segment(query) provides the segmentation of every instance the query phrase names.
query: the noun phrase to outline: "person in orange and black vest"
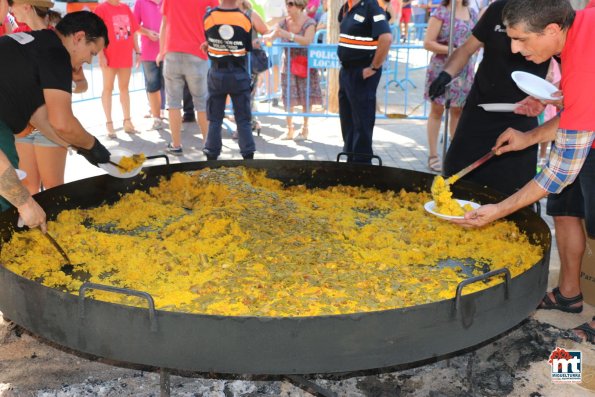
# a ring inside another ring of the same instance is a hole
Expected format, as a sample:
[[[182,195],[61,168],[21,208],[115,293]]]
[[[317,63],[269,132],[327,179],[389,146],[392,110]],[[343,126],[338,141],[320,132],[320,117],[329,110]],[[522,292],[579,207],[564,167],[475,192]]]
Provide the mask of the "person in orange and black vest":
[[[252,50],[252,22],[237,6],[236,0],[222,0],[220,6],[208,11],[204,19],[204,26],[207,40],[205,44],[211,63],[207,78],[208,89],[207,108],[207,117],[209,121],[209,128],[203,151],[209,160],[217,160],[221,152],[222,144],[221,128],[225,110],[227,95],[231,97],[238,134],[238,140],[241,154],[244,159],[252,159],[255,151],[255,144],[251,129],[251,80],[247,65],[247,52]]]
[[[377,0],[348,0],[339,11],[340,33],[338,56],[342,66],[339,78],[339,112],[344,145],[343,151],[356,154],[347,156],[350,162],[370,163],[372,153],[372,135],[375,122],[376,92],[381,76],[382,66],[389,50],[392,39],[389,25],[386,19],[385,13],[378,4]]]

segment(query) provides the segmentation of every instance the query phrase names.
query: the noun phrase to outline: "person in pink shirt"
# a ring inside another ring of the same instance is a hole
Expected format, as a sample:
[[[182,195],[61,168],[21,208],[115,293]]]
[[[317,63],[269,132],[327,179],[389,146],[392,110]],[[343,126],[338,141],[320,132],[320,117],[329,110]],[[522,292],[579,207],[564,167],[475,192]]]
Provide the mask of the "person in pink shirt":
[[[108,31],[110,45],[99,54],[99,63],[101,67],[103,78],[102,104],[106,117],[106,126],[108,137],[113,139],[117,138],[112,119],[112,94],[116,77],[117,75],[120,94],[120,101],[124,117],[123,128],[125,132],[131,134],[136,132],[135,128],[130,119],[130,108],[129,85],[133,63],[133,50],[140,57],[138,45],[134,37],[135,32],[139,29],[138,23],[130,8],[125,4],[121,4],[119,0],[108,0],[100,4],[94,11],[106,24]]]
[[[141,60],[145,78],[145,86],[149,102],[151,114],[153,121],[152,129],[161,129],[164,127],[160,116],[161,104],[161,90],[164,86],[162,64],[157,65],[156,60],[159,53],[159,32],[162,18],[161,11],[161,4],[162,0],[137,0],[134,7],[134,14],[140,25],[139,31],[141,38]]]
[[[310,18],[315,19],[316,14],[318,9],[320,5],[320,0],[308,0],[308,2],[306,8],[306,13]]]
[[[208,123],[206,113],[207,83],[208,64],[207,55],[200,47],[206,41],[203,20],[208,8],[214,8],[218,6],[218,0],[163,0],[162,11],[163,15],[160,32],[160,50],[156,63],[164,62],[163,72],[166,85],[166,95],[172,141],[168,145],[167,149],[169,153],[176,155],[182,155],[181,135],[182,117],[181,113],[184,82],[186,82],[192,97],[204,143],[208,129]]]

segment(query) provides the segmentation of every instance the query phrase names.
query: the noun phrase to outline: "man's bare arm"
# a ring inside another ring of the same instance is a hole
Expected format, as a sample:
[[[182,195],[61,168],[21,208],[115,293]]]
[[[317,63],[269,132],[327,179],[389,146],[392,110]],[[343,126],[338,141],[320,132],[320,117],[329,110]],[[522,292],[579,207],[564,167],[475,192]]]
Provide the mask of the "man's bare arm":
[[[72,77],[74,85],[73,89],[73,93],[82,93],[87,91],[88,87],[88,83],[84,74],[83,69],[81,66],[78,70],[73,70],[73,74]]]
[[[32,197],[28,190],[23,186],[18,177],[15,170],[4,153],[0,150],[0,195],[17,208],[20,216],[23,218],[24,224],[30,227],[35,227],[39,226],[43,232],[47,231],[46,219],[46,215],[43,210]]]
[[[95,139],[93,135],[86,131],[78,120],[74,115],[72,111],[72,96],[68,92],[55,89],[43,89],[48,115],[48,119],[51,126],[56,133],[61,139],[69,144],[79,148],[89,149],[94,145]]]
[[[496,204],[490,204],[482,206],[475,210],[466,213],[464,219],[458,220],[451,220],[451,222],[467,227],[482,227],[496,220],[511,214],[520,209],[532,204],[547,195],[547,191],[542,188],[535,180],[531,180],[521,189],[506,199]]]
[[[61,146],[66,147],[68,146],[68,143],[59,137],[51,126],[48,119],[47,108],[45,104],[35,111],[30,120],[30,123],[35,127],[45,136],[53,142]]]

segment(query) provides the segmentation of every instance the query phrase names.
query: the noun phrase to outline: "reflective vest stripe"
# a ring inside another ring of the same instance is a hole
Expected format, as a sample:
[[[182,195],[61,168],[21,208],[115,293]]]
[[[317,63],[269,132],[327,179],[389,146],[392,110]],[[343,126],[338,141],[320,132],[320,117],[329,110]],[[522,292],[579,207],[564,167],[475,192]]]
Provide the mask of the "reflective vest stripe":
[[[235,51],[223,50],[215,49],[211,47],[208,47],[208,54],[214,57],[233,56],[239,57],[247,55],[246,54],[246,50],[244,49]]]
[[[345,38],[341,36],[339,42],[343,44],[348,44],[364,46],[377,46],[378,42],[377,40],[371,41],[367,41],[352,39]]]
[[[355,45],[351,44],[339,43],[339,45],[340,47],[356,49],[365,50],[375,51],[377,48],[377,46],[369,46]]]
[[[375,40],[371,37],[355,36],[354,36],[343,33],[341,33],[340,36],[340,38],[342,38],[354,40],[370,42]]]

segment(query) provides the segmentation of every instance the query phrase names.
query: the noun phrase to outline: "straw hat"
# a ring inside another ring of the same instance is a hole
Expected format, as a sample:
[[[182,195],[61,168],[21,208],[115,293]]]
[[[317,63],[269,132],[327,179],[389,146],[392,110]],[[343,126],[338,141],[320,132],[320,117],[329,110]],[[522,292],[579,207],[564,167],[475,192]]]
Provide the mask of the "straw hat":
[[[55,5],[52,1],[48,0],[12,0],[17,4],[28,4],[32,6],[42,7],[47,8],[51,8]]]

